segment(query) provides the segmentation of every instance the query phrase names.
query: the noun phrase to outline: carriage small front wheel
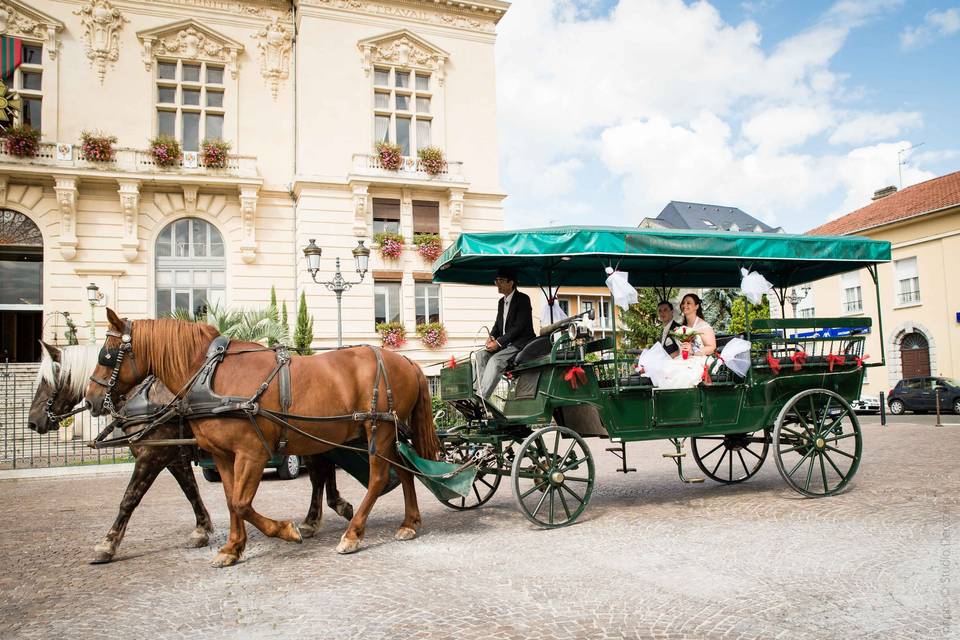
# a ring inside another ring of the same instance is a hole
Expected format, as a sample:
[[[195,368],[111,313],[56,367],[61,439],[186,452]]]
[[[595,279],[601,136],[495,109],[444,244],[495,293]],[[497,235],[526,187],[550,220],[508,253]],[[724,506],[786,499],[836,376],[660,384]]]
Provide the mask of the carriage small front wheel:
[[[502,478],[495,467],[485,466],[479,466],[469,496],[450,499],[440,499],[441,503],[450,508],[457,510],[468,510],[480,507],[491,499],[499,487]],[[447,461],[460,465],[472,458],[479,445],[465,441],[454,443],[445,443]]]
[[[763,465],[769,449],[766,433],[762,432],[759,438],[751,433],[745,433],[695,437],[691,439],[692,454],[696,463],[703,473],[714,481],[726,484],[732,484],[745,481],[757,473]]]
[[[825,389],[811,389],[799,393],[787,402],[777,417],[772,437],[777,468],[790,487],[803,495],[814,497],[832,495],[846,488],[858,470],[862,451],[862,437],[858,418],[849,403],[835,392]]]
[[[585,441],[577,433],[566,427],[552,425],[535,431],[523,441],[514,460],[511,473],[514,498],[520,510],[528,520],[541,527],[554,528],[572,524],[585,509],[591,497],[595,481],[595,470],[593,458]]]

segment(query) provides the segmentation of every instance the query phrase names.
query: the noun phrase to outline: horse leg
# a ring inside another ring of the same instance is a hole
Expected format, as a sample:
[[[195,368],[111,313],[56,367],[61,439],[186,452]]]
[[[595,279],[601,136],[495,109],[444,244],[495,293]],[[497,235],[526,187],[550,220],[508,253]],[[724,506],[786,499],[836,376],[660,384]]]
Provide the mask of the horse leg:
[[[217,555],[212,563],[213,567],[223,567],[230,566],[236,563],[242,555],[247,539],[245,524],[233,507],[235,490],[235,484],[234,467],[235,459],[234,455],[224,456],[213,454],[213,458],[220,475],[230,516],[230,532],[226,542],[219,550]]]
[[[308,456],[307,468],[311,483],[311,499],[307,515],[300,525],[301,535],[305,538],[312,538],[318,530],[320,525],[323,493],[325,482],[324,474],[326,470],[324,466],[325,460],[319,455]]]
[[[137,456],[133,472],[121,502],[119,512],[112,527],[101,541],[94,548],[95,555],[92,564],[106,563],[111,561],[124,536],[126,527],[133,512],[139,504],[143,496],[151,486],[163,469],[163,464],[159,464],[148,449]]]
[[[337,547],[337,552],[343,554],[352,553],[358,550],[365,531],[366,522],[374,504],[385,488],[389,479],[389,464],[379,456],[370,456],[370,476],[366,494],[355,514],[351,520]],[[378,441],[377,446],[379,452],[392,445],[392,440],[383,445]],[[371,429],[367,428],[368,435]]]
[[[196,548],[207,546],[209,542],[209,533],[213,531],[212,521],[200,495],[195,476],[188,463],[184,464],[177,460],[166,467],[174,477],[194,510],[196,521],[196,527],[191,533],[189,539],[189,546]]]
[[[329,472],[326,476],[325,481],[325,486],[328,506],[332,508],[339,515],[345,519],[350,520],[354,514],[354,510],[352,504],[343,499],[339,493],[336,480],[336,468],[334,464],[325,460],[329,465]]]
[[[268,518],[259,513],[253,508],[252,503],[262,478],[263,470],[268,458],[262,454],[258,457],[251,457],[243,455],[237,455],[234,467],[234,485],[232,502],[231,506],[240,518],[251,523],[267,536],[280,538],[287,541],[302,543],[302,537],[296,524],[289,520],[279,521]]]

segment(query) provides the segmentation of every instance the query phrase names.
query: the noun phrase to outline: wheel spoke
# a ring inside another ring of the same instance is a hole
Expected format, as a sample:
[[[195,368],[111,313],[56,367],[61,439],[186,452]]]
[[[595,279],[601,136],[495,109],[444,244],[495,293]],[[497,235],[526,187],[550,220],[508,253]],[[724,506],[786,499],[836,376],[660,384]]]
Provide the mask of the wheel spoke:
[[[846,479],[846,475],[842,472],[840,470],[827,453],[823,451],[823,457],[825,458],[840,477],[843,483]]]
[[[824,493],[829,493],[829,488],[822,452],[818,456],[821,470],[822,482],[823,480]]]
[[[839,435],[831,438],[824,439],[825,442],[835,442],[839,440],[857,436],[858,434],[855,432],[851,432],[851,433]]]
[[[550,490],[549,491],[549,487],[548,490],[543,492],[543,494],[540,499],[535,509],[532,513],[532,517],[536,518],[539,511],[543,505]]]
[[[586,482],[584,483],[591,481],[587,478],[575,477],[565,476],[564,480],[566,481],[581,482]]]
[[[475,495],[478,503],[482,501],[482,500],[477,486],[475,482],[472,486]]]
[[[803,443],[786,450],[780,449],[778,450],[781,455],[793,452],[797,452],[802,449],[809,447],[809,443]]]
[[[581,505],[585,504],[582,498],[576,494],[573,490],[566,486],[566,484],[561,484],[560,488],[566,491],[578,501]]]
[[[559,491],[558,494],[562,506],[566,514],[566,519],[569,520],[571,516],[571,513],[566,501],[566,499],[562,491]]]
[[[482,483],[490,489],[493,490],[495,489],[494,485],[491,484],[485,480],[483,476],[477,476],[477,481]]]
[[[814,466],[814,458],[811,456],[807,474],[804,485],[804,491],[809,491],[809,486],[812,478],[812,474]]]
[[[742,449],[746,451],[752,455],[759,460],[763,459],[761,456],[750,449],[748,445]]]
[[[809,432],[802,434],[794,431],[790,429],[785,426],[781,426],[781,431],[785,431],[791,435],[798,438],[805,440],[809,438]]]
[[[558,450],[560,439],[560,431],[558,430],[557,429],[556,434],[555,441],[553,449],[553,455],[555,459]]]
[[[855,459],[857,458],[853,455],[836,448],[829,446],[825,446],[825,450],[829,450],[844,456],[851,459]]]
[[[845,408],[841,414],[820,432],[820,435],[824,435],[837,426],[849,413]]]
[[[831,403],[832,405],[833,397],[831,396],[827,396],[827,402],[823,410],[822,419],[819,421],[817,434],[821,434],[823,433],[822,429],[826,423],[829,419],[829,410]]]
[[[549,504],[549,524],[554,524],[555,491],[556,491],[555,487],[551,487],[548,491],[550,497]]]
[[[745,474],[745,475],[749,476],[750,472],[745,462],[741,452],[737,450],[737,454],[740,460],[744,470]]]
[[[732,448],[729,452],[728,461],[728,480],[732,481],[733,477],[733,473],[732,469],[733,465],[733,452]]]
[[[534,486],[530,489],[520,495],[520,499],[522,500],[530,495],[536,491],[541,489],[545,485],[549,482],[545,480],[538,484],[535,480]]]
[[[805,453],[789,473],[786,473],[787,477],[792,477],[792,476],[802,464],[811,454],[812,450],[808,450],[806,454]]]
[[[708,452],[701,456],[701,460],[705,460],[708,457],[719,448],[724,446],[724,441],[720,441],[722,442]]]
[[[561,464],[565,461],[572,451],[577,442],[575,439],[570,444],[568,448],[562,457],[558,458]],[[579,457],[575,457],[575,459],[568,464],[564,464],[560,469],[561,472],[565,471],[579,464],[581,460]]]
[[[721,464],[729,451],[725,449],[725,450],[721,457],[718,461],[717,465],[714,468],[711,474],[715,476],[718,469]]]

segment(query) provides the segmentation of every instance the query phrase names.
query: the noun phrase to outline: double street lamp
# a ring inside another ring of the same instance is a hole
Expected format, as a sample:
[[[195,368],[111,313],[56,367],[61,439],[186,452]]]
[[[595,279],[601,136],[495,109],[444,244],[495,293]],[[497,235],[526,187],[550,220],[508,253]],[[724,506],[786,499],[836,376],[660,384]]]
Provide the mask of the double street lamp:
[[[90,283],[86,288],[87,295],[87,299],[90,305],[90,332],[88,340],[90,344],[96,344],[95,325],[95,307],[104,297],[98,286],[94,283]]]
[[[324,285],[329,291],[333,291],[336,295],[337,301],[337,315],[338,347],[342,347],[342,305],[341,301],[343,292],[362,282],[368,269],[370,249],[364,246],[364,240],[358,241],[358,246],[351,250],[355,261],[355,269],[361,278],[356,282],[348,282],[343,278],[340,268],[340,257],[336,258],[336,269],[333,279],[329,281],[318,281],[317,278],[322,250],[315,242],[315,239],[309,239],[309,244],[302,250],[308,262],[308,271],[315,283]]]
[[[790,293],[784,297],[784,301],[792,306],[794,319],[797,317],[797,307],[799,303],[807,297],[811,288],[807,284],[801,287],[801,293],[798,295],[796,288],[792,288]]]

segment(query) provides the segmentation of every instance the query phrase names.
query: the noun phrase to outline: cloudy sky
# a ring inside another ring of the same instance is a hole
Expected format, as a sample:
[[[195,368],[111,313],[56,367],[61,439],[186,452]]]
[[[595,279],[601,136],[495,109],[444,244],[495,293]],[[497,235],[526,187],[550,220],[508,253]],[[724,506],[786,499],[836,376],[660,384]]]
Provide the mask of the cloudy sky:
[[[516,0],[498,28],[497,59],[501,179],[507,194],[505,221],[507,228],[563,224],[637,225],[644,216],[655,217],[670,199],[735,206],[789,232],[801,232],[867,204],[874,190],[898,182],[898,150],[917,147],[903,153],[902,182],[905,186],[960,169],[960,2],[956,0],[751,0]]]

